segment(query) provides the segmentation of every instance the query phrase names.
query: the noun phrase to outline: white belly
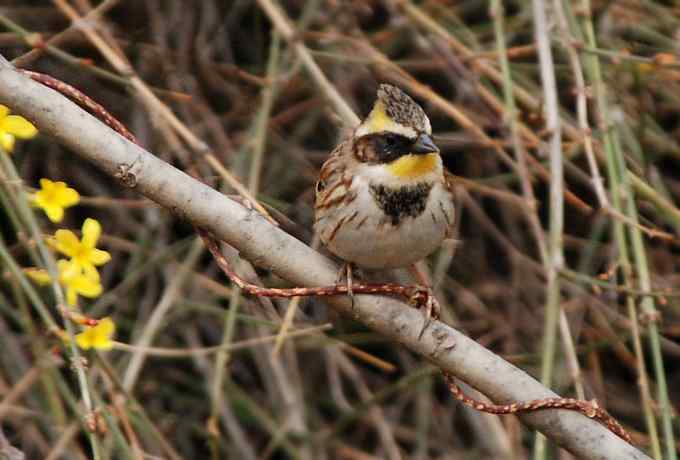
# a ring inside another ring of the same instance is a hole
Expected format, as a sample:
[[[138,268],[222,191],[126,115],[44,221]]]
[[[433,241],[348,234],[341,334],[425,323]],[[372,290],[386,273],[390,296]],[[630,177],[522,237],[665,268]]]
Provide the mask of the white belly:
[[[322,241],[332,253],[344,260],[369,269],[399,268],[408,266],[424,258],[436,250],[449,235],[454,216],[452,197],[449,191],[438,182],[431,189],[424,209],[418,216],[404,216],[396,226],[391,221],[378,206],[366,187],[362,187],[354,201],[344,209],[329,211],[315,224]],[[338,222],[344,219],[338,228]]]

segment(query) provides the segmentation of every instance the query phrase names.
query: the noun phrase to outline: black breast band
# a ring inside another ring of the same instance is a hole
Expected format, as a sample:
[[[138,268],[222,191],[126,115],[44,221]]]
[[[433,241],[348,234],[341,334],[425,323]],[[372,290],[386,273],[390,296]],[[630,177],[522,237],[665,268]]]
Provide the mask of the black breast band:
[[[425,209],[426,205],[432,185],[425,183],[419,183],[414,185],[405,186],[398,188],[392,188],[381,185],[370,185],[370,190],[378,205],[385,213],[393,225],[398,225],[404,218],[409,217],[414,218],[419,216]]]

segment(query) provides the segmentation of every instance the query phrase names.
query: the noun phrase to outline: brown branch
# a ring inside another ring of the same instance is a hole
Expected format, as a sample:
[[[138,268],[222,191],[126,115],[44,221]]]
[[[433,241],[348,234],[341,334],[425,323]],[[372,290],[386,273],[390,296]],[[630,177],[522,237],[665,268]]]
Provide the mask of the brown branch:
[[[498,405],[475,399],[465,394],[461,388],[456,384],[455,379],[449,372],[441,371],[450,392],[462,403],[476,410],[498,415],[517,414],[525,412],[532,412],[549,409],[559,409],[576,411],[592,419],[599,421],[615,434],[632,445],[632,440],[630,436],[620,424],[605,410],[599,406],[595,400],[587,401],[571,398],[546,398],[533,400],[525,402],[515,402],[503,405]]]
[[[351,287],[345,284],[337,283],[332,285],[316,287],[270,288],[262,287],[248,282],[239,276],[232,268],[220,250],[218,241],[201,228],[196,228],[197,232],[201,237],[221,270],[227,275],[230,280],[246,293],[254,296],[287,298],[315,296],[324,297],[353,294],[374,294],[401,296],[411,303],[417,306],[424,305],[427,301],[428,291],[419,285],[404,285],[389,283],[366,284],[362,283],[352,283]]]

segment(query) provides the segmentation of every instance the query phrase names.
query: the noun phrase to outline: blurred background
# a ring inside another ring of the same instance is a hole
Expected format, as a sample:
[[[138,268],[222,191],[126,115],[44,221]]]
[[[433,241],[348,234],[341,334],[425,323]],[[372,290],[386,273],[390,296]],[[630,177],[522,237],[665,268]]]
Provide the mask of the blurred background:
[[[447,167],[456,177],[457,241],[446,243],[426,264],[447,322],[537,378],[548,375],[553,389],[563,396],[598,400],[632,435],[635,443],[655,458],[674,458],[680,432],[672,418],[680,401],[680,309],[677,272],[680,225],[680,130],[680,3],[671,0],[546,1],[548,33],[541,36],[552,45],[562,133],[564,227],[557,242],[548,237],[555,220],[544,102],[531,1],[191,0],[0,0],[0,52],[17,66],[50,75],[78,88],[117,117],[148,151],[226,193],[254,197],[285,221],[286,231],[311,244],[314,186],[323,159],[352,130],[309,67],[310,57],[357,116],[366,116],[381,81],[398,85],[423,105]],[[95,415],[79,403],[83,391],[66,348],[36,312],[33,299],[6,264],[0,279],[0,384],[0,452],[11,444],[30,458],[94,459],[87,430],[97,431],[99,458],[386,459],[530,458],[536,438],[514,416],[496,417],[471,411],[450,396],[437,371],[426,361],[347,318],[339,317],[319,299],[258,299],[240,294],[219,271],[188,223],[121,185],[45,135],[18,143],[10,158],[27,193],[34,193],[41,178],[65,182],[80,193],[80,201],[58,225],[36,212],[43,235],[69,228],[78,234],[86,217],[98,220],[103,230],[98,245],[112,255],[100,268],[102,295],[79,300],[80,310],[95,319],[110,315],[117,327],[112,351],[82,351]],[[17,199],[5,168],[0,223],[3,244],[18,267],[31,267],[34,241],[11,216]],[[288,286],[268,271],[240,260],[234,250],[232,260],[245,277],[268,286]],[[34,287],[47,306],[55,304],[50,288]],[[536,458],[571,458],[550,446]],[[559,323],[546,321],[546,307],[560,308]],[[550,251],[564,252],[563,267],[551,263]],[[559,285],[547,283],[550,269],[559,275]],[[543,346],[549,336],[557,341],[554,352]],[[557,293],[558,303],[549,303],[549,289]],[[59,312],[50,306],[49,313],[61,324]],[[289,335],[275,338],[284,323]]]

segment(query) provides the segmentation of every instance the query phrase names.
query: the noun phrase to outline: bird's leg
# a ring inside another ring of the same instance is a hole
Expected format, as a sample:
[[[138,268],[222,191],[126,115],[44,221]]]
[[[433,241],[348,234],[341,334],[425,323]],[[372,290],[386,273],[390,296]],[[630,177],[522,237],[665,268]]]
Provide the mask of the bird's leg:
[[[419,270],[416,264],[412,264],[409,269],[416,279],[419,286],[413,297],[414,304],[419,307],[425,306],[425,316],[426,318],[418,338],[422,337],[425,330],[430,323],[432,319],[439,319],[441,308],[435,296],[431,286],[424,273]]]
[[[416,301],[420,301],[425,296],[426,317],[429,319],[438,319],[441,312],[441,308],[435,296],[432,288],[425,274],[420,270],[418,268],[416,264],[412,264],[409,269],[416,279],[420,289],[414,296]]]
[[[353,280],[353,268],[351,262],[344,262],[341,268],[338,273],[338,276],[336,280],[336,284],[340,284],[345,277],[345,279],[347,290],[347,295],[350,297],[352,310],[354,307],[354,303]]]

